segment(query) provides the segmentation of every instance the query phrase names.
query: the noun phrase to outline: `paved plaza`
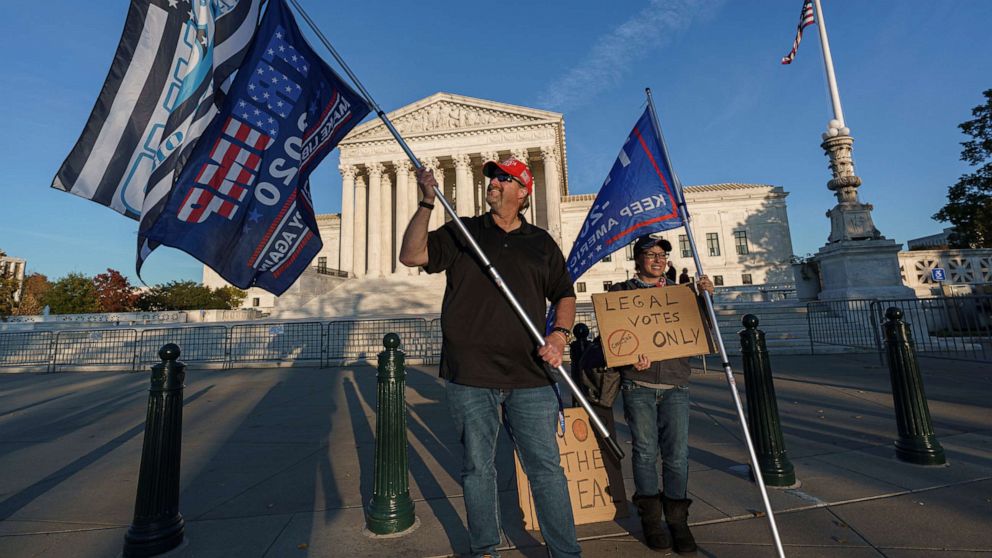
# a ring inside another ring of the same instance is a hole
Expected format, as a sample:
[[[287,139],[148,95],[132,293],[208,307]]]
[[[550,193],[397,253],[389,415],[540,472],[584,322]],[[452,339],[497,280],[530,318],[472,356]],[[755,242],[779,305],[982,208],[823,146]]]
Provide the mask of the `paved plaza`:
[[[374,539],[364,535],[363,505],[372,493],[375,420],[376,370],[368,365],[339,368],[276,367],[226,370],[188,369],[185,394],[181,510],[186,520],[187,542],[168,556],[194,557],[428,557],[457,555],[468,551],[462,494],[459,484],[460,447],[447,416],[444,391],[434,366],[410,366],[407,387],[410,484],[419,522],[417,529],[400,538]],[[895,460],[892,443],[897,434],[887,372],[873,355],[774,356],[772,362],[785,442],[801,486],[793,489],[768,489],[788,557],[889,557],[894,558],[992,556],[992,370],[988,364],[929,359],[920,360],[935,428],[949,463],[947,467],[919,467]],[[132,518],[147,396],[148,373],[0,374],[0,557],[119,557],[125,532]],[[747,480],[745,447],[722,372],[714,372],[712,358],[708,373],[697,367],[692,380],[690,518],[703,557],[774,557],[774,547],[757,488]],[[504,435],[498,454],[505,556],[545,556],[539,533],[523,530],[510,447]],[[625,519],[578,527],[585,556],[660,556],[644,546],[636,513]],[[628,498],[633,490],[628,432],[618,402],[615,409],[619,440],[629,456],[622,463]]]

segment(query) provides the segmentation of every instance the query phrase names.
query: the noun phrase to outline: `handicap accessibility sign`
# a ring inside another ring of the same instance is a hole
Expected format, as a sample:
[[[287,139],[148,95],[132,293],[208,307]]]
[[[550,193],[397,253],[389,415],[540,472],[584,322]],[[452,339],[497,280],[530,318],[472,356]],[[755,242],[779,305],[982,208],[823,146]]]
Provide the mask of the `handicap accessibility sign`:
[[[934,282],[942,282],[946,280],[946,276],[945,269],[939,267],[931,269],[931,277]]]

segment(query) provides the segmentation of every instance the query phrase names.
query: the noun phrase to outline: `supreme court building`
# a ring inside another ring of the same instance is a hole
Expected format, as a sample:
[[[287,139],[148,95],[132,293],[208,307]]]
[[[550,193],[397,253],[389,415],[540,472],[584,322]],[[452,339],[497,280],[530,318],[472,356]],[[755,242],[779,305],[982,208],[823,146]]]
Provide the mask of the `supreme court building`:
[[[461,216],[478,215],[488,210],[485,201],[486,180],[481,170],[484,163],[511,154],[530,165],[536,182],[525,218],[548,231],[567,256],[596,194],[569,195],[566,145],[563,114],[440,92],[390,113],[389,118],[425,166],[432,169],[445,194]],[[329,271],[374,289],[377,281],[393,279],[415,284],[422,270],[406,268],[397,260],[403,232],[418,203],[419,191],[407,156],[379,119],[360,124],[339,144],[342,184],[341,215],[319,215],[318,222],[324,247],[312,264],[312,272]],[[784,189],[776,186],[731,183],[686,187],[686,199],[692,213],[694,235],[704,268],[719,286],[782,284],[792,282],[788,262],[792,252]],[[634,270],[630,246],[594,266],[575,285],[580,302],[589,300],[590,293],[601,292]],[[683,228],[662,233],[673,245],[673,262],[678,269],[695,270]],[[250,289],[244,305],[268,310],[279,305],[274,296],[258,289]],[[443,225],[448,218],[440,203],[431,216],[431,230]],[[204,284],[215,287],[225,284],[211,269],[204,268]],[[586,191],[595,191],[598,186],[582,185]]]

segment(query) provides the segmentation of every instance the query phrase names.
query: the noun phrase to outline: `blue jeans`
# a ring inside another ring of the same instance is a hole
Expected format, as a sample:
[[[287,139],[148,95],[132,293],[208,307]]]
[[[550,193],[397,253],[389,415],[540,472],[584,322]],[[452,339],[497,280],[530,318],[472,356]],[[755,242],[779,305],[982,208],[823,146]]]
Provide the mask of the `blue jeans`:
[[[557,398],[551,386],[520,389],[493,389],[466,386],[447,382],[447,397],[456,430],[464,447],[462,481],[472,556],[488,554],[498,556],[495,549],[501,541],[495,461],[497,438],[501,424],[499,409],[503,403],[522,467],[529,480],[541,531],[550,555],[555,558],[580,556],[581,550],[577,540],[566,478],[560,464],[560,457],[556,437],[559,410]]]
[[[688,460],[689,390],[688,386],[675,387],[667,390],[648,388],[625,379],[622,384],[624,411],[633,438],[632,465],[636,494],[643,496],[657,495],[659,491],[659,480],[657,461],[660,449],[663,469],[662,476],[664,495],[670,499],[685,499],[687,494]]]

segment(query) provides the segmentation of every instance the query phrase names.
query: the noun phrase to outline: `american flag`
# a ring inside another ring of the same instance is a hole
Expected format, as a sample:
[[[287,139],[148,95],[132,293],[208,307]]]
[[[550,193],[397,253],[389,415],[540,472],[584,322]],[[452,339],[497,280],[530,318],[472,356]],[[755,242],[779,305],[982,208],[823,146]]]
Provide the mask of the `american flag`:
[[[789,54],[781,59],[781,64],[790,64],[795,57],[797,50],[802,38],[804,28],[815,23],[814,9],[812,0],[805,0],[803,6],[800,21],[797,30],[797,34],[791,50]]]

